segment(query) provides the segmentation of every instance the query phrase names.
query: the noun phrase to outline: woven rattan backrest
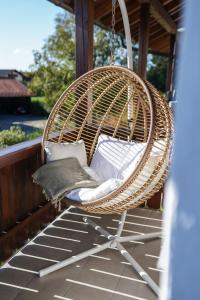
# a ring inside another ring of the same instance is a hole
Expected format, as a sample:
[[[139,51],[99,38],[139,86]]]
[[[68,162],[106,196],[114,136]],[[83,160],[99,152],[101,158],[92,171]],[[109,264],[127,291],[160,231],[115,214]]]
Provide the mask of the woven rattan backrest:
[[[50,140],[55,142],[62,143],[67,141],[72,142],[80,139],[84,139],[86,146],[89,161],[91,160],[99,134],[104,133],[125,140],[147,141],[150,130],[150,124],[152,117],[150,97],[149,98],[139,77],[125,68],[117,67],[103,67],[88,73],[75,82],[65,91],[56,104],[49,118],[46,129],[44,133],[43,141]],[[132,112],[130,119],[128,121],[128,110]]]

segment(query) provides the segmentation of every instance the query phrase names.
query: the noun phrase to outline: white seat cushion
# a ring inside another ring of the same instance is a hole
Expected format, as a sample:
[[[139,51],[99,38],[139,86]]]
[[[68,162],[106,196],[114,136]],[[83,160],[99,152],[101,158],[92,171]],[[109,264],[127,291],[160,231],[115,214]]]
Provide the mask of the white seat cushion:
[[[82,188],[76,189],[66,194],[66,197],[75,201],[89,201],[96,200],[105,196],[112,192],[121,186],[126,179],[133,173],[143,154],[147,143],[130,142],[122,141],[112,137],[102,134],[101,133],[98,140],[94,155],[92,159],[90,167],[84,167],[85,171],[97,181],[101,184],[96,188]],[[150,177],[161,156],[163,147],[165,142],[166,141],[160,140],[155,142],[151,152],[150,157],[142,172],[144,179]],[[163,168],[160,169],[161,176],[163,172]],[[155,178],[152,183],[157,182],[157,178]],[[143,182],[141,179],[140,183],[142,186]]]
[[[85,144],[83,140],[79,140],[78,142],[71,143],[65,142],[67,143],[55,143],[47,141],[44,143],[47,161],[47,162],[55,160],[62,159],[66,158],[73,157],[77,158],[81,166],[87,166],[87,158],[86,153]]]
[[[89,201],[96,200],[103,197],[107,195],[118,188],[123,182],[124,181],[115,178],[111,178],[106,181],[102,183],[102,184],[95,188],[82,188],[76,189],[65,195],[67,198],[73,200],[82,202],[83,201]]]
[[[102,180],[105,181],[111,178],[116,178],[122,180],[126,180],[132,173],[141,158],[145,148],[146,143],[141,143],[122,141],[104,134],[100,134],[95,151],[90,165]]]

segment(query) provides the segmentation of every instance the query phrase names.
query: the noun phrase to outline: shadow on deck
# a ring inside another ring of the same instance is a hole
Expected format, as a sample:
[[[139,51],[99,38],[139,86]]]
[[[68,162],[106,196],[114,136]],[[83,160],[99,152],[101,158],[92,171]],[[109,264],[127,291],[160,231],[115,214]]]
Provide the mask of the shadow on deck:
[[[98,255],[93,255],[86,259],[80,261],[44,277],[39,278],[37,274],[39,270],[56,262],[89,249],[100,243],[105,242],[105,238],[101,236],[91,227],[86,224],[82,221],[83,212],[72,207],[63,217],[62,220],[54,221],[53,226],[47,227],[42,235],[38,235],[34,241],[34,243],[30,242],[6,264],[0,270],[0,294],[2,300],[51,300],[55,299],[78,300],[123,300],[136,299],[140,300],[145,299],[152,300],[157,298],[147,285],[145,281],[141,280],[132,268],[117,251],[111,249],[103,251]],[[129,211],[123,232],[123,236],[137,233],[140,234],[159,231],[162,224],[160,211],[142,208],[138,208],[131,211]],[[144,242],[129,242],[124,245],[129,252],[133,254],[136,259],[155,282],[159,282],[159,272],[156,266],[160,250],[160,240],[157,239]],[[113,234],[117,228],[119,215],[92,215],[93,220],[104,227]]]

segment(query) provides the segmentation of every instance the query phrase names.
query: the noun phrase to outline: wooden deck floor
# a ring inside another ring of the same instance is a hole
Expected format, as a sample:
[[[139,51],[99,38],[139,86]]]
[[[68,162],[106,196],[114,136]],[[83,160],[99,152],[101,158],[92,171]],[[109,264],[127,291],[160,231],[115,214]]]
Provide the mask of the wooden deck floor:
[[[47,227],[43,234],[38,235],[33,244],[29,243],[22,251],[18,253],[6,264],[0,270],[0,299],[5,300],[53,300],[57,299],[70,300],[125,300],[136,299],[141,300],[145,299],[152,300],[157,298],[144,281],[140,279],[129,264],[120,255],[118,251],[109,249],[53,273],[44,277],[39,278],[37,274],[38,270],[55,262],[79,253],[105,241],[105,238],[100,236],[94,229],[82,222],[82,218],[83,213],[76,209],[72,208],[63,215],[62,220],[54,221],[54,227]],[[123,235],[138,233],[145,233],[157,231],[161,228],[162,223],[161,218],[161,212],[143,208],[137,208],[129,212],[123,232]],[[136,259],[158,284],[160,272],[157,269],[156,264],[160,249],[160,239],[143,242],[131,242],[124,244],[128,251],[133,254]],[[119,215],[110,215],[100,216],[96,215],[91,218],[99,223],[112,233],[114,233],[117,227]]]

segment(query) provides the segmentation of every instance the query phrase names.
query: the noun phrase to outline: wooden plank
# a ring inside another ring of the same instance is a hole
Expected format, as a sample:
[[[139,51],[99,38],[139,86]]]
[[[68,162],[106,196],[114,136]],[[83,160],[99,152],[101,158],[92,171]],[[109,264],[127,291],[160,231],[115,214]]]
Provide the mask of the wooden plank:
[[[149,20],[150,4],[148,3],[141,3],[140,14],[139,34],[139,48],[138,67],[138,72],[141,77],[146,78],[146,72],[147,58],[148,50],[149,32],[149,28],[148,24]]]
[[[140,15],[140,11],[138,10],[137,10],[129,16],[129,20],[130,26],[134,26],[133,25],[140,22],[140,18],[139,20]],[[119,21],[121,22],[117,23],[115,27],[117,32],[124,32],[124,28],[123,21]]]
[[[163,5],[159,0],[151,0],[151,13],[157,21],[159,23],[164,27],[167,32],[174,34],[176,33],[177,28],[176,24],[171,17],[168,12]]]
[[[154,20],[153,17],[150,16],[149,21],[149,37],[157,31],[160,30],[164,30],[161,26],[161,25],[157,23],[153,23],[152,20]],[[133,31],[133,37],[134,39],[138,38],[138,30],[134,30],[136,31]],[[137,28],[138,26],[139,28],[139,20],[138,18],[137,22],[131,23],[134,25],[138,24]],[[132,29],[132,24],[131,27]]]
[[[32,155],[34,155],[35,152],[41,149],[41,138],[38,138],[33,140],[24,142],[17,144],[14,145],[1,150],[0,151],[0,169],[6,166],[11,165],[18,162],[23,160]]]
[[[93,30],[94,8],[94,4],[93,0],[83,1],[85,0],[75,0],[75,12],[76,34],[76,78],[77,78],[85,73],[89,70],[93,68]]]
[[[171,2],[168,6],[167,4],[166,8],[167,10],[171,17],[171,14],[178,11],[180,12],[180,11],[183,7],[183,3],[182,3],[178,0],[176,2],[175,0],[172,4]]]
[[[72,0],[61,0],[63,1],[57,0],[47,0],[58,6],[62,8],[71,12],[73,12],[74,8],[74,1]]]
[[[169,35],[167,33],[164,35],[162,35],[162,38],[158,38],[157,40],[152,40],[154,41],[150,40],[149,42],[149,46],[151,49],[163,49],[163,46],[169,46]],[[161,51],[163,50],[159,50]],[[169,54],[169,51],[168,52]]]
[[[112,8],[112,1],[105,0],[101,0],[101,2],[99,4],[95,5],[95,9],[94,16],[95,20],[97,21],[103,17],[109,14],[111,14]],[[111,17],[110,15],[110,19],[111,21]],[[86,2],[88,1],[83,1]]]
[[[157,43],[158,41],[158,45],[160,43],[163,43],[166,37],[169,37],[169,34],[167,32],[161,31],[160,30],[159,34],[154,37],[151,37],[150,39],[150,43]]]
[[[174,0],[165,0],[167,1],[163,1],[163,5],[165,6],[172,2],[174,2]]]
[[[160,34],[158,33],[162,33],[165,32],[166,33],[166,31],[164,31],[164,30],[159,24],[155,24],[157,25],[151,27],[151,32],[149,36],[149,38],[153,38],[158,35]]]
[[[4,260],[11,256],[13,252],[16,248],[22,247],[26,240],[39,230],[40,230],[42,225],[46,224],[55,218],[55,217],[57,213],[55,208],[48,202],[48,203],[44,205],[45,206],[39,208],[30,215],[20,222],[16,223],[8,232],[0,234],[0,260]]]
[[[162,44],[158,47],[153,47],[153,49],[155,49],[155,52],[157,48],[159,52],[160,51],[162,53],[169,53],[169,49],[168,44],[167,42]]]
[[[162,51],[166,53],[169,53],[169,45],[164,43],[160,48],[160,51]]]
[[[126,2],[126,6],[129,17],[129,19],[131,18],[132,14],[134,14],[138,9],[139,11],[139,5],[137,1],[128,0],[130,1]],[[115,23],[117,26],[120,21],[123,27],[123,23],[121,11],[119,7],[120,6],[116,6],[115,19]],[[101,19],[101,22],[106,26],[110,26],[111,22],[111,17],[112,19],[111,13],[110,11],[109,15],[107,15]],[[110,2],[112,1],[107,1]]]
[[[38,140],[29,142],[25,142],[6,149],[0,152],[0,209],[1,213],[0,224],[0,231],[7,230],[15,225],[16,221],[20,221],[33,211],[40,205],[44,204],[46,200],[39,186],[33,183],[32,175],[41,165],[41,146]]]

